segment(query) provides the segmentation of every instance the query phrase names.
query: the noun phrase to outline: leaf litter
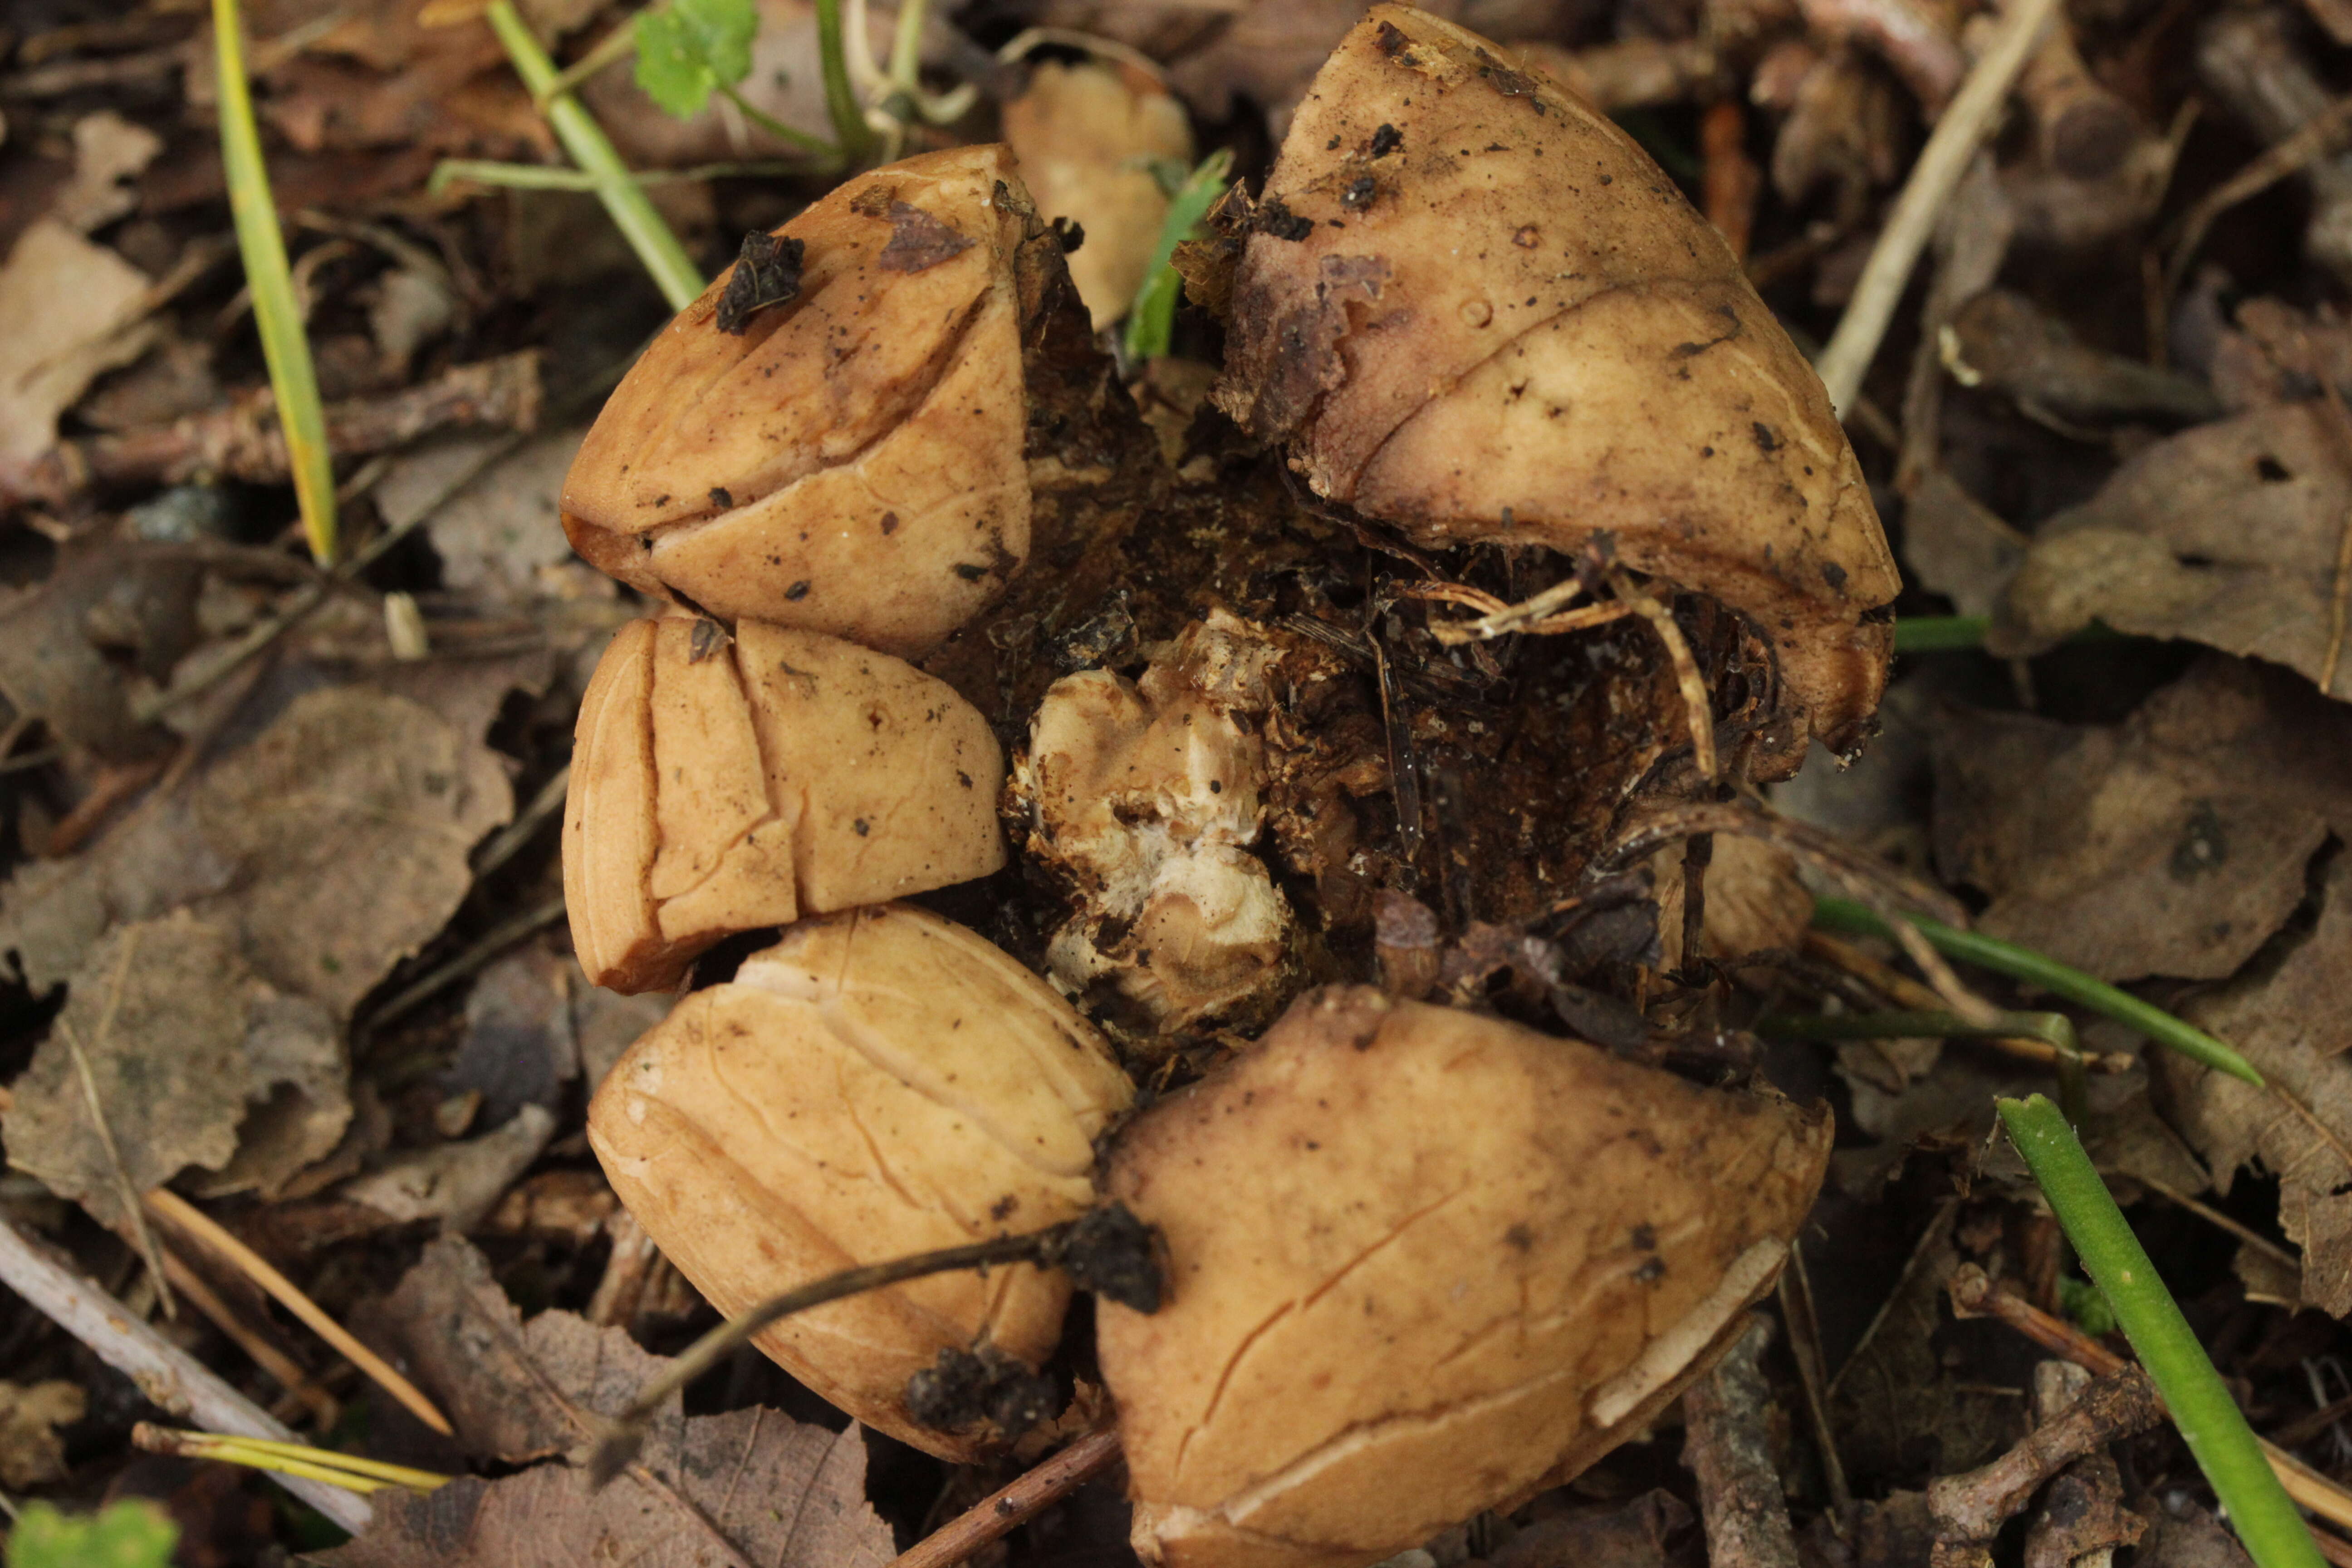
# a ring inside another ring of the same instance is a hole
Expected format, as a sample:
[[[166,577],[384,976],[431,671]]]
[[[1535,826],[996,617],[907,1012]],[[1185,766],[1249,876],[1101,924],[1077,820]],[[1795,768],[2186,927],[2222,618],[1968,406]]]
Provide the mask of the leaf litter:
[[[602,1491],[592,1488],[578,1463],[600,1432],[598,1418],[618,1415],[667,1364],[616,1329],[596,1327],[571,1312],[545,1311],[525,1321],[478,1252],[461,1238],[435,1241],[376,1314],[377,1330],[449,1412],[469,1456],[531,1468],[494,1481],[463,1478],[424,1498],[379,1493],[377,1528],[322,1559],[337,1568],[520,1568],[617,1560],[665,1568],[732,1562],[782,1568],[879,1568],[896,1555],[889,1531],[865,1500],[866,1443],[856,1426],[837,1435],[760,1407],[688,1418],[673,1394],[635,1463]]]
[[[559,497],[585,411],[535,435],[444,435],[341,468],[361,526],[414,530],[403,549],[242,672],[149,721],[160,694],[204,678],[306,580],[300,561],[254,569],[284,520],[268,486],[223,486],[189,450],[128,480],[65,483],[0,525],[0,722],[17,758],[57,748],[0,785],[0,968],[6,1215],[58,1238],[143,1307],[131,1256],[45,1192],[119,1226],[121,1185],[174,1184],[400,1355],[457,1420],[468,1475],[427,1499],[380,1498],[380,1525],[333,1560],[351,1563],[883,1562],[904,1532],[974,1501],[1003,1474],[906,1470],[905,1455],[793,1420],[811,1396],[754,1363],[664,1413],[642,1477],[592,1495],[573,1463],[592,1430],[710,1315],[623,1213],[579,1142],[582,1098],[672,1001],[589,987],[558,934],[475,951],[503,917],[553,897],[551,825],[478,875],[479,847],[557,770],[601,636],[639,608],[563,547]],[[1883,858],[1982,900],[1978,925],[2126,984],[2230,1040],[2276,1086],[2268,1096],[2078,1016],[2084,1046],[2121,1069],[2091,1078],[2086,1141],[2268,1432],[2341,1472],[2352,1436],[2331,1422],[2352,1311],[2352,1084],[2340,992],[2352,951],[2343,844],[2352,794],[2342,710],[2326,701],[2352,473],[2328,386],[2352,392],[2352,327],[2304,273],[2301,197],[2244,206],[2145,344],[2137,245],[2107,289],[2074,286],[2113,259],[2083,237],[2152,205],[2150,135],[2106,186],[2042,169],[2032,100],[1971,187],[2012,209],[1937,263],[1951,342],[1889,341],[1868,398],[1905,416],[1901,455],[1851,424],[1913,583],[1898,616],[1992,616],[1991,650],[1907,660],[1852,773],[1818,757],[1775,801]],[[1717,850],[1699,956],[1595,959],[1579,994],[1643,972],[1612,1044],[1763,1061],[1793,1097],[1834,1099],[1842,1142],[1807,1253],[1826,1386],[1826,1441],[1777,1359],[1772,1453],[1815,1568],[1916,1568],[1934,1536],[1922,1488],[2021,1436],[2032,1355],[1993,1325],[1955,1319],[1945,1286],[1972,1265],[2053,1313],[2076,1299],[2047,1219],[1987,1127],[1990,1094],[2049,1084],[2047,1068],[1948,1041],[1756,1042],[1757,1006],[1881,1008],[1895,1000],[1823,962],[1790,919],[1721,973],[1736,858]],[[450,364],[541,345],[553,398],[626,358],[661,319],[589,195],[422,184],[439,153],[547,163],[556,144],[479,19],[394,0],[249,5],[273,164],[324,371],[354,398],[426,384]],[[147,7],[100,32],[8,39],[9,138],[0,153],[0,494],[65,447],[221,422],[260,385],[219,199],[208,54],[180,7]],[[1549,4],[1442,7],[1529,54],[1496,67],[1517,91],[1538,66],[1573,74],[1738,237],[1777,310],[1825,337],[1905,156],[1904,42],[1860,20],[1630,2],[1610,16]],[[939,8],[921,40],[925,77],[1017,91],[1021,64],[983,62],[1016,23],[1081,27],[1142,52],[1117,68],[1174,93],[1255,183],[1309,77],[1361,7],[1239,3],[1200,10],[1029,2]],[[1580,1555],[1649,1568],[1698,1568],[1708,1543],[1672,1436],[1628,1449],[1523,1510],[1469,1521],[1401,1563],[1528,1568]],[[88,1492],[125,1402],[29,1318],[0,1318],[0,1488]],[[581,88],[633,167],[657,172],[792,152],[704,84],[691,119],[666,115],[620,59]],[[744,102],[803,132],[830,136],[812,5],[767,0],[662,11],[718,17]],[[2153,1568],[2242,1568],[2175,1446],[2135,1447],[2147,1489],[2100,1518]],[[2176,108],[2197,20],[2164,30],[2112,6],[2074,40],[2147,129]],[[791,175],[649,186],[709,265],[830,185]],[[1012,1564],[1127,1561],[1117,1487],[1094,1486],[1011,1544]],[[1169,462],[1244,491],[1251,458],[1192,395],[1162,431]],[[630,18],[596,0],[538,0],[520,8],[566,64]],[[1138,388],[1211,382],[1214,342],[1191,303]],[[1678,926],[1689,884],[1672,851],[1627,910]],[[382,588],[422,605],[428,658],[388,657]],[[1387,601],[1360,644],[1411,668],[1422,624]],[[910,206],[897,259],[917,268],[966,243]],[[262,1404],[285,1392],[201,1324],[184,1333]],[[443,970],[446,986],[396,1026],[374,1027],[370,1002]],[[1943,403],[1918,474],[1902,359]],[[2198,140],[2175,177],[2190,200],[2238,151]],[[1752,179],[1772,143],[1816,188],[1798,202]],[[2066,1543],[2053,1491],[2010,1545]],[[1486,943],[1538,951],[1551,936],[1478,912]],[[2252,125],[2211,82],[2201,139]],[[1530,974],[1486,965],[1487,1005],[1517,1006]],[[242,1279],[216,1279],[232,1309],[277,1328]],[[1318,616],[1360,591],[1299,576]],[[50,93],[39,73],[58,59],[97,85]],[[2067,643],[2097,626],[2180,645]],[[1433,814],[1479,793],[1432,773]],[[2005,1006],[2047,1003],[1965,973]],[[878,59],[897,18],[866,16]]]

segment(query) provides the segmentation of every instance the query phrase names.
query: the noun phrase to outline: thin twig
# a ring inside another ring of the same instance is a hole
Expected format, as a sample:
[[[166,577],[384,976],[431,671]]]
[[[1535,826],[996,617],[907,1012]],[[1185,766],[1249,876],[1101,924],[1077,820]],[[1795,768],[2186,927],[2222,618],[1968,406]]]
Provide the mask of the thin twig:
[[[2330,595],[2329,634],[2317,683],[2324,695],[2334,696],[2336,680],[2347,639],[2347,617],[2352,617],[2352,509],[2348,509],[2340,531]]]
[[[1769,1321],[1753,1313],[1722,1360],[1682,1395],[1686,1435],[1682,1458],[1696,1479],[1710,1568],[1798,1568],[1799,1555],[1769,1436],[1769,1391],[1757,1360],[1772,1337]]]
[[[2102,1377],[2133,1363],[2063,1320],[2038,1309],[2012,1291],[2000,1288],[1975,1264],[1962,1264],[1947,1287],[1958,1316],[1992,1315],[2034,1342]],[[2273,1442],[2257,1438],[2263,1456],[2297,1505],[2341,1527],[2352,1528],[2352,1492],[2302,1463]]]
[[[1945,923],[1963,924],[1967,913],[1948,893],[1897,871],[1832,835],[1746,802],[1684,803],[1650,813],[1637,820],[1631,832],[1587,872],[1591,879],[1622,870],[1668,844],[1701,832],[1727,832],[1775,845],[1832,877],[1884,922],[1885,931],[1918,965],[1944,1003],[1965,1018],[1982,1021],[2000,1011],[1963,984],[1929,942],[1901,913],[1905,909],[1935,910]]]
[[[2340,99],[2305,122],[2291,135],[2265,149],[2235,174],[2202,196],[2179,218],[2165,272],[2163,300],[2168,301],[2176,292],[2190,261],[2216,218],[2231,208],[2256,195],[2336,149],[2352,127],[2352,94]]]
[[[569,763],[556,771],[541,786],[523,811],[488,842],[477,857],[473,873],[478,882],[504,865],[529,842],[550,817],[561,812],[568,794]]]
[[[286,1277],[208,1215],[169,1189],[158,1187],[146,1194],[146,1204],[156,1215],[236,1268],[434,1430],[446,1436],[454,1432],[446,1418],[421,1391],[345,1330]]]
[[[932,1274],[997,1264],[1040,1261],[1071,1228],[1066,1224],[1044,1230],[908,1256],[837,1272],[770,1300],[702,1335],[641,1391],[637,1399],[620,1415],[598,1444],[589,1463],[593,1481],[601,1487],[634,1458],[647,1422],[672,1395],[782,1318],[851,1296]]]
[[[1955,1565],[1979,1560],[1990,1564],[1990,1543],[2045,1481],[2068,1465],[2110,1443],[2136,1436],[2164,1419],[2164,1406],[2146,1373],[2132,1365],[2104,1376],[2085,1389],[2062,1416],[2041,1426],[2002,1456],[1976,1470],[1931,1480],[1927,1496],[1937,1533],[1931,1563]]]
[[[2170,1203],[2218,1227],[2290,1269],[2300,1270],[2302,1261],[2290,1250],[2216,1208],[2137,1170],[2115,1172],[2116,1176],[2138,1184]]]
[[[149,1400],[170,1413],[210,1429],[281,1441],[293,1441],[296,1434],[250,1402],[185,1352],[167,1342],[121,1301],[44,1256],[4,1216],[0,1216],[0,1280],[135,1384]],[[278,1484],[320,1510],[340,1528],[355,1534],[368,1528],[373,1513],[365,1500],[341,1489],[302,1478],[287,1477]]]
[[[499,923],[463,952],[403,989],[368,1017],[364,1028],[371,1032],[383,1028],[457,981],[470,975],[531,934],[564,918],[566,900],[560,895]]]
[[[162,1251],[164,1272],[175,1289],[307,1409],[321,1431],[331,1428],[340,1415],[340,1404],[285,1352],[265,1339],[230,1307],[200,1275],[167,1247]]]
[[[1828,1411],[1828,1377],[1802,1247],[1793,1246],[1777,1288],[1781,1313],[1815,1445],[1821,1459],[1835,1518],[1843,1518],[1854,1501]]]
[[[1842,419],[1853,406],[1920,253],[1930,237],[1939,216],[2058,8],[2056,0],[2020,0],[2002,16],[2000,29],[1939,119],[1877,237],[1834,334],[1815,363],[1833,408]]]
[[[1014,1481],[991,1494],[895,1559],[889,1568],[952,1568],[1109,1468],[1122,1453],[1118,1431],[1108,1428],[1090,1433]]]

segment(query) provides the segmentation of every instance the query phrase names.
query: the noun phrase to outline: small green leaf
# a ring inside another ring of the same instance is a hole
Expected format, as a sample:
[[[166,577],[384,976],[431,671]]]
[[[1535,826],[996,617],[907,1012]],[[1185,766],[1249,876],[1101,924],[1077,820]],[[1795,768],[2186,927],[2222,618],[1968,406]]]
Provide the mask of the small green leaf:
[[[1233,161],[1230,150],[1219,149],[1204,159],[1173,195],[1145,281],[1130,309],[1125,344],[1129,359],[1138,362],[1168,354],[1175,311],[1182,295],[1181,279],[1169,261],[1178,244],[1193,237],[1206,213],[1224,193]]]
[[[751,46],[760,22],[753,0],[673,0],[671,5],[642,11],[636,17],[636,83],[667,112],[683,120],[703,111],[712,92],[737,85],[751,69]]]
[[[27,1503],[9,1537],[5,1560],[7,1568],[168,1568],[178,1534],[177,1528],[154,1503],[129,1499],[110,1505],[95,1516],[66,1516],[43,1501]]]
[[[2059,1302],[2066,1317],[2089,1334],[2097,1337],[2116,1331],[2117,1321],[2112,1308],[2095,1284],[2063,1276],[2057,1282]]]

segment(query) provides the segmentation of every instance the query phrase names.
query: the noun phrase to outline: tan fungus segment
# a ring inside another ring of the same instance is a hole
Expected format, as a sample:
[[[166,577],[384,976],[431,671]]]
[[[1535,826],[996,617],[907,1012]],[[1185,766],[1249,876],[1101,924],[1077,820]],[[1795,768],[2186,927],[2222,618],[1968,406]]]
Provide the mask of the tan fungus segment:
[[[1587,1465],[1639,1428],[1712,1354],[1741,1309],[1770,1286],[1820,1184],[1830,1144],[1831,1119],[1769,1093],[1712,1089],[1487,1016],[1391,999],[1369,987],[1330,987],[1302,996],[1254,1049],[1139,1118],[1119,1138],[1103,1185],[1166,1236],[1172,1297],[1155,1316],[1099,1305],[1100,1364],[1120,1411],[1141,1553],[1171,1568],[1346,1568],[1374,1562]]]
[[[589,1109],[589,1138],[617,1194],[659,1247],[723,1314],[737,1316],[761,1300],[840,1269],[1066,1221],[1092,1203],[1093,1142],[1129,1103],[1132,1090],[1099,1037],[1052,989],[974,932],[910,907],[885,905],[802,922],[741,965],[732,981],[694,993],[619,1060]],[[1054,1350],[1069,1291],[1063,1274],[1025,1267],[942,1273],[836,1302],[777,1322],[754,1342],[796,1377],[853,1415],[947,1460],[972,1462],[987,1447],[979,1435],[941,1433],[919,1426],[903,1405],[905,1382],[944,1351],[986,1342],[1035,1364]]]
[[[796,299],[753,313],[740,336],[719,332],[714,318],[732,268],[656,338],[607,402],[566,478],[562,500],[565,530],[583,559],[641,591],[712,612],[834,635],[916,659],[1000,595],[1029,554],[1031,503],[1024,454],[1025,408],[1013,254],[1026,229],[1025,207],[998,194],[1019,184],[1004,148],[974,145],[919,156],[845,182],[775,232],[804,243],[803,280]]]
[[[676,616],[624,626],[601,660],[582,704],[564,834],[565,886],[576,953],[593,983],[630,993],[677,985],[698,953],[732,933],[938,888],[994,872],[1005,858],[993,805],[1004,773],[1001,750],[982,716],[943,683],[898,659],[830,637],[743,621],[731,638],[714,623]]]
[[[1580,100],[1472,33],[1409,7],[1379,5],[1341,42],[1297,112],[1265,194],[1292,222],[1260,221],[1239,263],[1222,405],[1261,439],[1284,442],[1317,492],[1400,525],[1424,546],[1506,540],[1573,551],[1604,530],[1625,564],[1717,598],[1748,617],[1774,650],[1796,741],[1758,762],[1766,777],[1794,771],[1807,731],[1840,752],[1859,743],[1884,682],[1892,644],[1887,605],[1900,584],[1859,468],[1814,374],[1753,291],[1730,250],[1631,138]]]

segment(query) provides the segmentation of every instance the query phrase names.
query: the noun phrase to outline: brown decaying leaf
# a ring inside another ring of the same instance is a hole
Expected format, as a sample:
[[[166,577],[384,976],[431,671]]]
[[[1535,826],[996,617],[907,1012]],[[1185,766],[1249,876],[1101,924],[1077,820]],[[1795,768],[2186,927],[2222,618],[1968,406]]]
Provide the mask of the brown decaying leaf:
[[[16,1492],[62,1480],[67,1475],[63,1442],[57,1429],[80,1420],[87,1410],[87,1396],[79,1384],[64,1381],[47,1381],[27,1385],[0,1380],[0,1485]]]
[[[2280,1177],[2279,1221],[2288,1239],[2304,1248],[2303,1300],[2338,1317],[2352,1316],[2352,1019],[2343,1006],[2343,977],[2352,971],[2352,865],[2340,854],[2330,858],[2316,891],[2317,915],[2307,928],[2299,923],[2260,960],[2231,983],[2179,1005],[2188,1020],[2228,1040],[2266,1077],[2275,1092],[2261,1090],[2166,1051],[2151,1055],[2168,1117],[2205,1160],[2225,1193],[2238,1169],[2254,1163]]]
[[[0,889],[0,946],[36,991],[76,979],[110,929],[184,909],[224,934],[224,966],[201,982],[257,971],[285,992],[280,1007],[316,1006],[317,1020],[281,1011],[273,1027],[300,1026],[331,1041],[334,1024],[396,963],[440,931],[471,886],[468,850],[511,813],[510,789],[494,754],[418,702],[362,687],[313,691],[299,699],[256,742],[223,759],[188,790],[141,812],[92,852],[66,862],[28,864]],[[221,1046],[226,1075],[200,1082],[171,1111],[206,1105],[212,1131],[185,1148],[141,1137],[134,1163],[171,1155],[136,1184],[160,1183],[190,1163],[216,1171],[230,1157],[246,1100],[268,1097],[273,1083],[292,1085],[247,1121],[247,1152],[204,1191],[274,1190],[332,1148],[349,1115],[339,1057],[331,1063],[314,1045],[297,1052],[303,1068],[264,1067],[304,1037],[260,1032],[249,1047],[242,1012],[234,1046]],[[12,1155],[29,1167],[37,1159],[11,1127]],[[184,1050],[153,1045],[157,1060],[181,1063]],[[74,1006],[92,988],[77,983]]]
[[[581,1563],[625,1561],[638,1568],[686,1568],[758,1563],[763,1568],[880,1568],[894,1555],[891,1533],[864,1500],[865,1443],[857,1427],[837,1436],[761,1408],[686,1420],[675,1398],[656,1420],[640,1461],[601,1492],[590,1489],[584,1470],[550,1462],[494,1482],[465,1478],[425,1498],[380,1494],[375,1529],[322,1560],[337,1568],[563,1568]],[[593,1436],[597,1416],[618,1413],[667,1363],[642,1351],[620,1330],[596,1328],[571,1313],[549,1311],[524,1322],[476,1250],[459,1238],[435,1242],[380,1311],[379,1326],[453,1419],[468,1454],[510,1463],[577,1451]]]
[[[152,340],[156,328],[135,318],[150,280],[117,253],[85,239],[63,224],[44,217],[26,228],[0,270],[0,458],[21,461],[37,458],[55,443],[57,416],[74,403],[96,374],[136,359]]]
[[[509,437],[463,433],[424,442],[394,457],[373,495],[389,527],[423,521],[442,565],[444,585],[478,602],[523,601],[552,581],[595,594],[609,592],[604,581],[575,563],[561,528],[557,500],[562,479],[585,431],[575,426],[545,431],[495,461],[436,507],[449,485]]]
[[[1986,646],[2004,658],[2041,653],[2095,619],[2136,636],[2189,638],[2227,651],[2284,664],[2316,682],[2326,663],[2336,560],[2352,507],[2352,468],[2347,468],[2345,437],[2324,402],[2306,401],[2268,407],[2193,428],[2147,448],[2125,464],[2087,503],[2059,514],[2043,526],[2010,586]],[[2330,696],[2352,700],[2352,661],[2339,661]]]
[[[550,1142],[557,1127],[554,1114],[544,1106],[525,1103],[506,1123],[478,1137],[443,1144],[403,1156],[344,1184],[338,1195],[374,1209],[400,1222],[438,1218],[451,1233],[469,1231],[488,1213]]]
[[[67,1006],[14,1090],[4,1129],[11,1162],[109,1223],[123,1222],[120,1184],[73,1054],[78,1043],[131,1188],[144,1192],[194,1166],[224,1173],[210,1191],[271,1187],[331,1151],[352,1116],[341,1043],[324,1009],[312,1000],[279,995],[253,975],[226,932],[183,913],[122,927],[96,945],[74,978]],[[240,1123],[249,1138],[240,1151]]]
[[[2352,713],[2319,699],[2305,682],[2252,662],[2209,658],[2118,726],[2066,726],[2030,716],[1952,712],[1936,734],[1936,854],[1942,876],[1991,895],[1979,927],[2114,982],[2155,975],[2216,980],[2234,973],[2288,918],[2305,896],[2306,866],[2331,833],[2352,831]]]
[[[0,610],[0,692],[19,713],[38,715],[55,739],[115,763],[155,758],[170,737],[137,718],[120,657],[132,654],[139,672],[152,679],[165,679],[196,638],[201,572],[192,562],[141,543],[125,530],[100,530],[65,545],[48,579]],[[5,374],[5,353],[0,353],[0,374]]]

